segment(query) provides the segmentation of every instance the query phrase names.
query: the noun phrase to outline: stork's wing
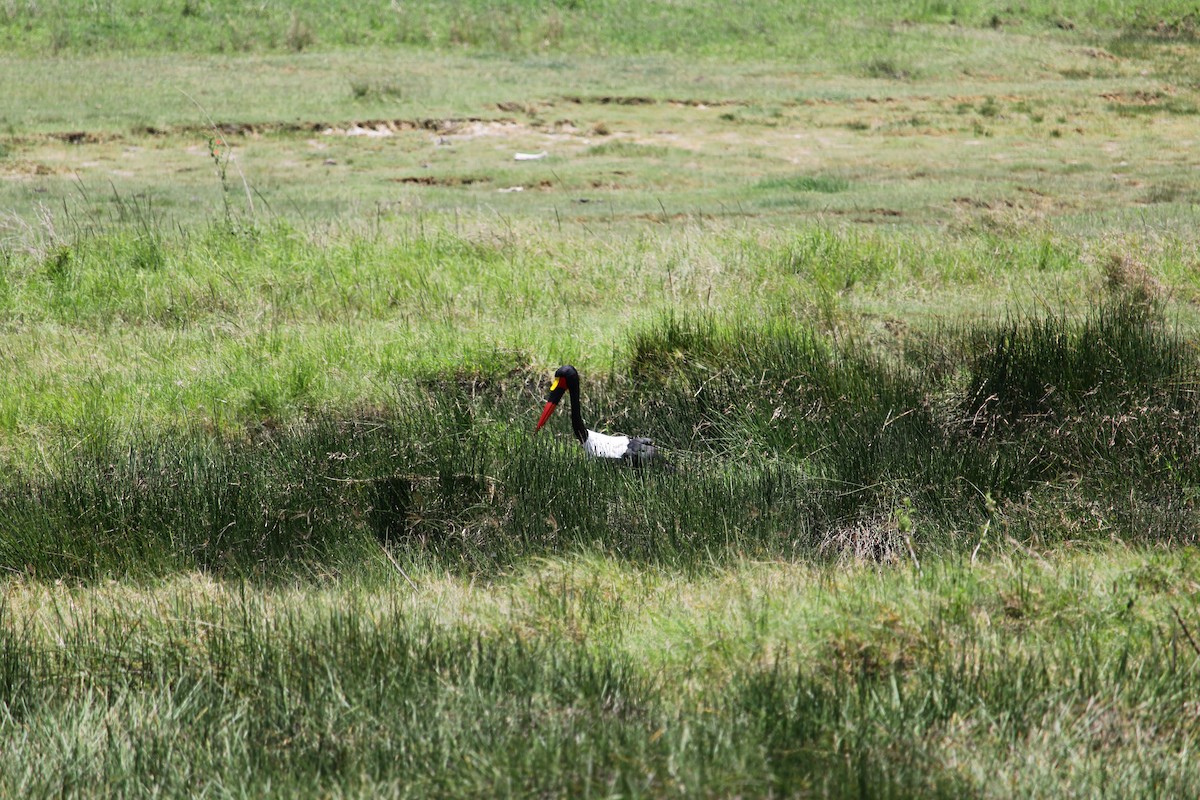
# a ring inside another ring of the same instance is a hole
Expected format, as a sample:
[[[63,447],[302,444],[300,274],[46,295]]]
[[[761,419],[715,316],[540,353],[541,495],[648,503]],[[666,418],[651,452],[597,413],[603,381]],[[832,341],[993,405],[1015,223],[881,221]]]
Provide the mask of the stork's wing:
[[[661,459],[658,452],[651,439],[642,437],[630,437],[624,459],[635,466],[641,466]]]
[[[603,434],[588,430],[587,438],[583,442],[584,449],[591,456],[604,459],[618,460],[633,466],[643,466],[652,464],[657,467],[661,466],[672,469],[650,438]]]

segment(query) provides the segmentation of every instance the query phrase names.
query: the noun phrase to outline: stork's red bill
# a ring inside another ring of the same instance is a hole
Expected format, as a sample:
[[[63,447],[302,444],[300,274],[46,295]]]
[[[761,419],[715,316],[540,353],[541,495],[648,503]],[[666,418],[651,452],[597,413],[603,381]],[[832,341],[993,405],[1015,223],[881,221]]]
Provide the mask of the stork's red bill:
[[[546,403],[535,429],[536,431],[541,429],[554,411],[566,388],[566,382],[556,374],[552,381]]]

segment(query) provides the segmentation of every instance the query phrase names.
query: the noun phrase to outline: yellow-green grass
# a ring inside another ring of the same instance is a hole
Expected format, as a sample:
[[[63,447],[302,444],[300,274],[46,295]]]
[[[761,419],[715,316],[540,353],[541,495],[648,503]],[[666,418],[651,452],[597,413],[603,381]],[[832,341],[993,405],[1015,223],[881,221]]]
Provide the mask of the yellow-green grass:
[[[646,796],[816,793],[828,796],[910,794],[956,796],[1188,794],[1200,778],[1188,753],[1196,746],[1197,562],[1187,551],[1126,550],[1032,553],[1018,549],[979,563],[958,559],[922,565],[743,563],[695,577],[587,556],[543,561],[482,582],[416,569],[414,591],[382,556],[334,586],[263,589],[188,574],[145,585],[115,584],[85,588],[18,582],[6,588],[0,649],[1,728],[7,737],[0,783],[7,792],[93,796],[113,791],[226,794],[270,789],[291,794],[556,794]]]
[[[902,347],[907,336],[961,316],[994,318],[1042,303],[1083,310],[1111,285],[1187,300],[1194,295],[1196,245],[1185,232],[1078,239],[1032,225],[1005,231],[972,228],[950,235],[809,225],[771,231],[730,224],[681,221],[646,229],[638,238],[607,239],[577,228],[574,237],[520,223],[507,228],[471,226],[387,216],[371,224],[377,229],[307,233],[276,224],[239,231],[220,224],[183,236],[156,228],[102,234],[70,244],[43,243],[12,254],[0,291],[0,313],[5,321],[0,423],[6,449],[32,446],[65,427],[105,418],[119,427],[201,423],[219,426],[303,418],[330,409],[390,404],[405,381],[437,371],[543,370],[571,361],[598,378],[625,359],[628,337],[667,313],[700,313],[728,319],[810,321],[829,330],[855,331],[890,348]],[[1168,312],[1189,330],[1193,320],[1186,304]]]

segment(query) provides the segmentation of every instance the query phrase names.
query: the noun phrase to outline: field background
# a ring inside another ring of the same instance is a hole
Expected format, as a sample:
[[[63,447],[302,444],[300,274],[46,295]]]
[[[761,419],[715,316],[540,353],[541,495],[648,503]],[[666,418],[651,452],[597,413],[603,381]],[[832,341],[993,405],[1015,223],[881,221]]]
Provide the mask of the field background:
[[[306,2],[0,2],[0,741],[0,794],[19,796],[566,796],[1196,796],[1200,704],[1200,564],[1195,553],[1200,454],[1197,342],[1200,292],[1200,10],[1192,2],[770,2]],[[654,436],[677,470],[631,472],[584,462],[561,416],[531,436],[550,373],[561,363],[577,364],[592,427]]]

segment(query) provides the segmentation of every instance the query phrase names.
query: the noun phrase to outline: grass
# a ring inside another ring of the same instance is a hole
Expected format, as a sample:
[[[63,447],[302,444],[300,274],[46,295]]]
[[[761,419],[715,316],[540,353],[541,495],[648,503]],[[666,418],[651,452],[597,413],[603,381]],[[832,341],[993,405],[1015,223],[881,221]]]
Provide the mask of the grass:
[[[120,429],[111,420],[77,429],[74,444],[52,446],[55,460],[11,468],[3,493],[0,562],[43,579],[144,579],[195,570],[248,578],[339,574],[381,542],[400,556],[454,572],[505,570],[535,557],[597,549],[619,558],[689,570],[735,558],[837,558],[850,555],[894,562],[983,546],[979,532],[995,525],[1024,540],[1102,540],[1113,536],[1140,543],[1185,544],[1194,538],[1195,365],[1188,346],[1142,301],[1116,300],[1080,322],[1038,318],[945,332],[893,353],[781,323],[767,328],[665,319],[633,339],[629,364],[605,380],[589,380],[590,415],[665,441],[682,474],[632,474],[603,465],[578,466],[576,450],[528,434],[542,376],[499,355],[490,367],[406,381],[392,406],[357,415],[316,414],[287,425],[276,420],[276,397],[252,392],[249,411],[259,422],[241,431]]]
[[[849,183],[846,179],[834,176],[819,176],[802,175],[788,178],[779,178],[762,180],[755,184],[756,189],[765,191],[778,190],[793,192],[815,192],[831,194],[846,191],[849,187]]]
[[[1185,634],[1195,627],[1196,561],[1186,549],[1005,557],[980,565],[950,560],[920,571],[747,562],[702,578],[588,557],[523,568],[492,586],[419,572],[420,591],[396,590],[383,571],[316,592],[286,587],[267,591],[184,575],[163,584],[82,588],[20,583],[7,593],[0,653],[0,689],[10,741],[0,776],[5,792],[91,794],[90,790],[221,794],[264,789],[293,793],[665,795],[816,792],[829,796],[1070,794],[1137,795],[1149,785],[1187,795],[1198,777],[1185,754],[1195,743],[1194,702],[1197,656]]]
[[[1141,264],[1122,281],[1165,281],[1186,295],[1195,245],[1178,238],[1081,242],[1036,230],[1016,235],[973,229],[951,237],[814,225],[770,233],[688,224],[597,247],[590,236],[560,238],[532,226],[457,232],[441,223],[391,217],[378,220],[376,229],[309,233],[287,224],[242,227],[221,222],[178,236],[149,221],[107,233],[82,230],[75,240],[32,240],[12,250],[0,300],[7,362],[0,421],[12,457],[24,459],[60,430],[90,419],[112,419],[117,428],[209,426],[224,430],[295,421],[356,405],[387,406],[403,396],[397,388],[426,373],[467,369],[533,372],[572,360],[593,374],[620,366],[629,331],[685,305],[733,320],[800,316],[823,328],[889,338],[888,319],[928,325],[912,314],[913,283],[968,288],[964,307],[999,318],[1008,303],[1025,303],[1051,292],[1084,296],[1110,283],[1096,273],[1118,263]],[[609,291],[630,299],[632,306],[613,307],[606,302]]]
[[[1189,175],[1198,80],[1193,7],[1181,3],[1037,2],[1002,10],[972,1],[729,6],[691,0],[660,8],[621,2],[336,4],[114,1],[88,11],[50,0],[0,10],[0,326],[0,795],[1039,796],[1195,796],[1196,594],[1196,210]],[[562,362],[580,366],[586,419],[596,428],[654,436],[676,470],[623,470],[584,461],[562,418],[531,435],[549,375]]]
[[[245,203],[234,169],[220,182],[210,156],[210,116],[228,143],[233,165],[245,172],[261,212],[316,221],[350,221],[384,212],[487,215],[552,224],[636,226],[649,215],[792,217],[796,212],[920,226],[937,225],[963,201],[1060,222],[1138,204],[1145,188],[1111,178],[1114,163],[1136,164],[1140,179],[1166,185],[1189,165],[1187,108],[1195,106],[1194,64],[1175,52],[1185,44],[1154,45],[1131,56],[1114,56],[1087,33],[917,25],[890,29],[876,43],[852,25],[829,37],[829,47],[745,61],[718,54],[693,62],[661,50],[625,57],[596,54],[500,56],[483,47],[436,51],[365,48],[231,54],[83,52],[60,58],[14,55],[6,65],[19,80],[0,99],[0,129],[9,132],[0,201],[27,222],[48,212],[106,219],[119,198],[149,201],[170,226],[192,226],[225,201]],[[903,51],[895,57],[913,64],[914,75],[903,81],[863,75],[860,67],[875,46]],[[768,182],[811,176],[845,178],[838,192],[761,191],[746,175]],[[513,153],[546,150],[552,160],[514,164]],[[348,136],[357,123],[384,127],[385,136]],[[1129,113],[1128,109],[1155,97],[1160,113]],[[1167,205],[1189,207],[1186,192]],[[1087,76],[1064,81],[1064,70]]]
[[[312,1],[282,5],[269,4],[248,8],[232,0],[192,0],[174,5],[122,0],[83,16],[73,14],[71,4],[59,0],[32,5],[10,4],[0,14],[0,35],[7,44],[22,51],[64,53],[98,51],[298,52],[317,46],[329,48],[373,46],[467,49],[504,53],[604,51],[626,54],[668,52],[741,59],[792,56],[844,34],[845,27],[873,32],[898,24],[958,24],[999,29],[1029,25],[1040,31],[1114,29],[1127,38],[1192,41],[1195,37],[1194,7],[1179,0],[1158,0],[1132,9],[1124,4],[1086,0],[1029,3],[998,16],[991,4],[976,2],[901,2],[881,9],[871,3],[814,3],[798,8],[757,4],[735,13],[710,0],[689,0],[668,11],[631,5],[625,0],[585,4],[570,2],[545,5],[519,0],[497,3],[462,0],[452,3],[414,2],[400,6],[345,8]]]

